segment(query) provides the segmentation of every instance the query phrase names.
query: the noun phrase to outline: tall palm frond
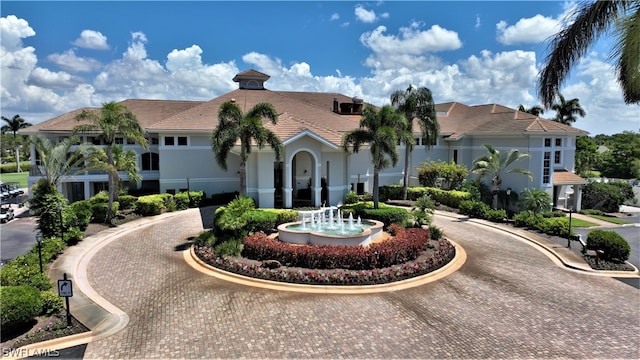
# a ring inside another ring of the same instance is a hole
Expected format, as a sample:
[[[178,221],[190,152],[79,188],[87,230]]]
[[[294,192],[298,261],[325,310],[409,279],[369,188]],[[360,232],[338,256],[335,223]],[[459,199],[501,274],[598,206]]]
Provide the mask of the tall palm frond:
[[[342,142],[343,151],[348,152],[358,153],[362,147],[368,146],[371,154],[374,169],[373,174],[373,194],[374,208],[378,209],[379,203],[379,174],[381,170],[390,166],[395,166],[399,160],[399,156],[397,146],[398,141],[405,142],[410,141],[413,137],[412,133],[407,130],[407,121],[404,115],[396,111],[393,106],[387,105],[378,111],[373,107],[369,106],[365,107],[360,121],[359,128],[348,132],[344,134]]]
[[[413,127],[413,120],[416,119],[421,130],[421,135],[425,142],[425,149],[429,149],[438,137],[440,128],[437,119],[435,107],[431,91],[425,87],[415,88],[411,84],[404,92],[399,90],[393,92],[390,98],[392,105],[396,107],[398,112],[403,113],[407,121],[407,130],[412,133]],[[402,196],[406,200],[408,189],[411,159],[411,153],[413,150],[415,143],[413,136],[402,142],[406,145]]]
[[[32,135],[30,140],[39,156],[39,169],[48,183],[55,188],[65,179],[93,169],[90,165],[92,157],[96,150],[95,146],[88,144],[82,144],[79,138],[74,136],[64,139],[58,143],[54,143],[42,135]]]
[[[570,125],[577,120],[576,116],[578,115],[582,117],[586,116],[586,113],[579,103],[579,99],[575,98],[570,100],[566,100],[562,94],[558,94],[559,102],[553,104],[551,109],[557,112],[554,121],[559,122],[566,125]]]
[[[544,106],[548,108],[552,106],[561,86],[567,78],[572,68],[596,41],[602,35],[614,27],[617,36],[617,42],[612,51],[611,58],[615,61],[618,80],[623,90],[625,103],[631,104],[640,102],[640,26],[640,0],[612,0],[610,1],[597,1],[583,2],[577,9],[570,19],[571,23],[553,37],[550,43],[551,52],[547,56],[539,76],[538,91]]]
[[[261,149],[268,144],[274,151],[276,160],[280,160],[284,147],[282,143],[274,133],[263,126],[263,118],[276,125],[279,116],[273,105],[266,103],[258,103],[245,114],[235,102],[225,102],[220,107],[218,113],[218,125],[213,131],[210,140],[215,159],[219,166],[224,170],[228,170],[227,158],[238,141],[240,148],[239,176],[240,182],[240,196],[246,196],[246,165],[248,157],[252,149],[252,140]]]

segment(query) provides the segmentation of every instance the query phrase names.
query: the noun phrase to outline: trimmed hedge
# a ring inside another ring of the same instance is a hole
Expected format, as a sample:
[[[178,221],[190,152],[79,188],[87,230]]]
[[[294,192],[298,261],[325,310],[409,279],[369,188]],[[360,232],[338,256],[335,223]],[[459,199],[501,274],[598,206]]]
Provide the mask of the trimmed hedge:
[[[569,219],[566,217],[555,217],[547,218],[540,214],[536,214],[529,210],[516,214],[513,218],[515,227],[525,227],[530,229],[537,230],[549,235],[556,236],[567,237],[569,230]],[[577,235],[572,229],[571,236]]]
[[[144,216],[148,216],[159,215],[166,207],[166,200],[167,196],[163,194],[156,194],[143,196],[138,197],[136,204],[136,212]],[[170,194],[166,194],[170,197],[173,196]]]
[[[9,163],[0,165],[0,173],[16,173],[17,171],[17,166],[15,162],[11,163]],[[22,172],[29,172],[31,164],[29,160],[21,160],[20,163],[20,167]]]
[[[368,247],[352,246],[334,246],[330,245],[320,246],[287,244],[267,236],[263,233],[256,233],[244,239],[243,257],[260,261],[275,260],[287,266],[300,267],[314,269],[339,269],[361,270],[387,267],[416,259],[428,246],[430,238],[428,229],[422,229],[416,228],[406,229],[394,224],[396,235],[393,239],[378,243],[372,244]]]
[[[436,202],[454,208],[458,208],[461,202],[463,201],[472,199],[472,194],[466,191],[450,190],[449,191],[431,187],[408,187],[407,196],[410,200],[416,200],[421,197],[427,195],[432,198]],[[402,186],[398,185],[392,185],[388,186],[380,186],[380,201],[386,201],[392,199],[402,199]]]
[[[587,239],[587,249],[594,250],[602,250],[605,260],[617,259],[621,261],[625,261],[629,258],[630,252],[630,246],[626,240],[616,232],[612,231],[596,229],[589,232]]]
[[[205,195],[203,191],[192,191],[188,192],[182,192],[175,195],[174,198],[178,209],[183,210],[189,208],[196,208],[200,206],[204,199]]]
[[[136,196],[130,195],[120,195],[118,198],[119,205],[121,210],[131,210],[135,209],[136,203],[138,198]]]
[[[0,305],[1,326],[5,329],[13,327],[19,327],[27,324],[35,319],[35,317],[41,314],[43,307],[43,303],[38,289],[24,285],[18,286],[0,286],[0,296],[1,300]]]

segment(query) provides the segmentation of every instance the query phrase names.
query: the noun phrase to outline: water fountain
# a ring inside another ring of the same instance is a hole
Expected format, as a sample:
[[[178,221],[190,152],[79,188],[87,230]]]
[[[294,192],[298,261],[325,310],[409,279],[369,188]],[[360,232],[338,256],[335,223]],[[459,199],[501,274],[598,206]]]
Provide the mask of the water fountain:
[[[356,221],[350,212],[348,219],[343,219],[341,210],[337,207],[321,207],[320,209],[312,210],[299,211],[300,221],[282,224],[278,226],[279,239],[284,242],[295,244],[330,245],[368,246],[372,241],[382,234],[383,223],[375,220],[362,220],[359,216]]]

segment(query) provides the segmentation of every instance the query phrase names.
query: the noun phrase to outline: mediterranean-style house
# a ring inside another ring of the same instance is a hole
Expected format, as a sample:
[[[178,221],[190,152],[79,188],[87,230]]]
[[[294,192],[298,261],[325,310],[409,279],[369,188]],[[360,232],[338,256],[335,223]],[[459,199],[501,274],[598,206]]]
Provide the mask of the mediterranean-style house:
[[[283,157],[277,162],[272,148],[252,149],[247,165],[247,195],[254,198],[258,206],[292,208],[303,201],[314,206],[339,204],[348,191],[372,192],[373,168],[368,148],[354,154],[345,153],[341,145],[343,134],[358,127],[363,107],[369,105],[361,99],[336,93],[301,92],[268,90],[263,85],[270,77],[253,69],[236,74],[233,80],[239,84],[239,88],[209,101],[127,100],[121,102],[138,118],[148,140],[148,150],[122,139],[117,139],[125,148],[136,150],[142,182],[132,186],[155,192],[172,192],[203,190],[207,195],[239,191],[238,154],[233,152],[228,159],[228,171],[223,171],[215,161],[210,141],[211,133],[218,123],[218,110],[223,102],[234,101],[245,111],[261,101],[272,104],[278,113],[278,125],[265,122],[265,127],[275,132],[284,145]],[[425,161],[453,161],[471,169],[476,158],[487,154],[482,145],[489,144],[503,152],[515,149],[531,155],[514,166],[530,169],[535,181],[518,174],[504,176],[502,186],[518,193],[526,188],[540,188],[552,195],[555,207],[580,209],[581,186],[587,182],[573,173],[576,137],[588,132],[496,104],[469,106],[455,102],[436,104],[440,133],[436,142],[427,150],[416,124],[416,146],[412,154],[411,178],[415,181],[417,176],[415,168]],[[66,179],[59,190],[71,201],[86,199],[106,188],[107,175],[99,172],[88,172]],[[21,134],[41,134],[54,140],[69,136],[73,128],[80,124],[75,118],[83,109],[77,109],[22,130]],[[404,159],[396,166],[380,172],[380,185],[402,183]],[[32,168],[28,180],[30,187],[41,176],[38,155],[32,146],[31,153]],[[84,134],[83,141],[100,145],[95,136]],[[399,145],[403,156],[405,145]]]

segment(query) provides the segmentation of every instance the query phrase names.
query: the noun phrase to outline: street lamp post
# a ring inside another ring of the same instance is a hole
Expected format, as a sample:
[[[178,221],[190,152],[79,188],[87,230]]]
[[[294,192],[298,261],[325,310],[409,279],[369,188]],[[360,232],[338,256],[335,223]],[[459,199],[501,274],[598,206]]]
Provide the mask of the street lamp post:
[[[569,226],[567,240],[568,238],[568,243],[567,247],[570,248],[571,248],[571,239],[572,217],[573,207],[569,207]]]
[[[42,238],[43,238],[41,233],[37,233],[39,234],[36,234],[36,238],[38,250],[39,260],[39,266],[40,272],[42,275],[43,271],[42,252],[41,247]]]
[[[507,219],[510,219],[510,195],[512,190],[509,186],[506,190],[506,207]]]

